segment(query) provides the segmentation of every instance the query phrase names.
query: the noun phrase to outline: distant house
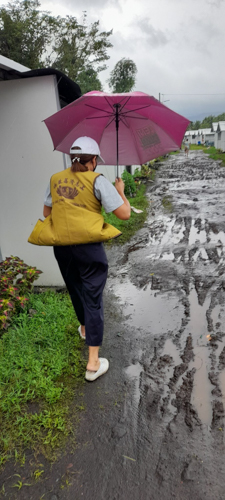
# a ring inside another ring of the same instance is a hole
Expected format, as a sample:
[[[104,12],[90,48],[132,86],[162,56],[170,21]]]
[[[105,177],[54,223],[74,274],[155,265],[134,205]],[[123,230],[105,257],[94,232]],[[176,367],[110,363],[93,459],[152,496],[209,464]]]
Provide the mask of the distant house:
[[[0,256],[3,259],[11,255],[17,255],[27,263],[36,266],[44,272],[37,282],[41,285],[62,285],[62,279],[53,255],[52,248],[34,246],[26,242],[38,218],[42,218],[44,194],[48,183],[52,174],[63,169],[66,164],[65,155],[58,152],[53,152],[53,146],[51,138],[43,120],[80,96],[81,92],[79,86],[62,73],[51,68],[32,70],[0,55],[0,119],[1,123],[0,146]]]
[[[225,121],[220,121],[218,122],[217,131],[217,149],[221,149],[224,153],[225,149]]]
[[[206,144],[212,142],[214,142],[214,132],[211,131],[211,128],[206,128],[204,129],[199,129],[198,132],[198,142],[196,143],[200,142],[202,144]]]
[[[188,143],[191,144],[197,144],[198,130],[188,130],[190,131],[186,131],[185,135],[185,139],[188,139]]]

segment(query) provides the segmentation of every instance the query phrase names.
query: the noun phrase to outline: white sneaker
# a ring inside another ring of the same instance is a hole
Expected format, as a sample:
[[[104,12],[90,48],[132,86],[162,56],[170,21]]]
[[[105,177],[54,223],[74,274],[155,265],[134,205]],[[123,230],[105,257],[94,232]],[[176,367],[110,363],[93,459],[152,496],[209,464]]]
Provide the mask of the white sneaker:
[[[79,332],[81,338],[84,340],[86,339],[86,337],[82,335],[81,330],[81,324],[78,328],[78,332]]]
[[[100,364],[100,366],[97,372],[87,370],[85,375],[85,379],[89,381],[93,381],[97,379],[99,377],[107,372],[109,368],[109,361],[105,358],[99,358]]]

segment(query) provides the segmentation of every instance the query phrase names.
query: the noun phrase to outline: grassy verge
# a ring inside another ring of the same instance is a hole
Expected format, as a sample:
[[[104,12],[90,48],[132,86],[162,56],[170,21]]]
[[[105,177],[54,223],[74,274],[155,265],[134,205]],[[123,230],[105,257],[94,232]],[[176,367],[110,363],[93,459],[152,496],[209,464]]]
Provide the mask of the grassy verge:
[[[190,145],[190,149],[193,150],[203,150],[204,154],[205,153],[210,155],[208,156],[214,160],[221,160],[222,162],[222,166],[225,166],[225,153],[223,153],[219,150],[218,150],[214,147],[211,146],[211,147],[200,145]]]
[[[135,233],[138,230],[142,227],[146,219],[147,215],[148,201],[145,195],[146,189],[146,184],[141,184],[138,188],[136,196],[132,198],[128,198],[131,205],[138,209],[143,210],[143,212],[138,214],[131,212],[131,216],[129,220],[124,221],[117,218],[113,213],[107,214],[103,211],[105,221],[111,224],[121,231],[122,235],[114,240],[110,240],[106,245],[119,244],[123,244],[127,242]]]
[[[27,310],[22,312],[15,318],[12,326],[0,337],[0,426],[1,430],[0,439],[0,465],[12,456],[25,462],[24,449],[29,448],[41,452],[51,460],[57,455],[57,451],[62,445],[67,435],[72,432],[71,400],[74,396],[74,390],[83,378],[85,367],[82,357],[82,342],[77,333],[78,322],[76,318],[68,295],[49,291],[44,293],[31,295]]]

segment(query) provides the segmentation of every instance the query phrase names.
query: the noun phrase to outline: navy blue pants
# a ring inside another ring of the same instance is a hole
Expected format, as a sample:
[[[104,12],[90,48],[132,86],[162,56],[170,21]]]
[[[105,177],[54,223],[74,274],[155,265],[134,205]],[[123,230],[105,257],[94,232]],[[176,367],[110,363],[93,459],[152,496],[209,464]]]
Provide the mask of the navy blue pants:
[[[104,323],[103,302],[103,291],[107,279],[108,269],[108,263],[103,244],[101,243],[92,243],[90,244],[64,246],[58,246],[54,247],[54,253],[64,280],[71,298],[72,303],[79,321],[83,325],[85,325],[86,337],[86,344],[89,346],[100,346],[102,343]]]

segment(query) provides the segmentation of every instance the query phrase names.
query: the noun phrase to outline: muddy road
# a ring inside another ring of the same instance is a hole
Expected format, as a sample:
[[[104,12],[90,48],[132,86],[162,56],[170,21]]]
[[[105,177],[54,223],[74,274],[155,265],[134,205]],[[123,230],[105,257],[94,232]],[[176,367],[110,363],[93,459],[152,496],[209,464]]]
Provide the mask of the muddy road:
[[[122,249],[114,248],[108,250],[110,269],[105,295],[105,339],[101,354],[109,358],[110,368],[109,373],[92,384],[85,383],[84,400],[86,410],[82,415],[78,429],[76,450],[70,448],[69,442],[65,455],[51,467],[45,462],[43,479],[34,487],[11,493],[7,498],[62,500],[168,500],[225,500],[225,453],[224,430],[225,378],[225,169],[202,153],[190,151],[188,159],[182,153],[171,157],[159,167],[155,184],[147,188],[150,205],[149,216],[144,228]]]

